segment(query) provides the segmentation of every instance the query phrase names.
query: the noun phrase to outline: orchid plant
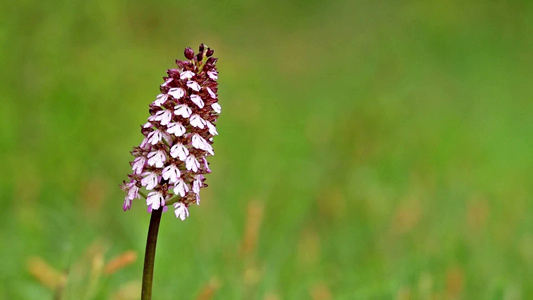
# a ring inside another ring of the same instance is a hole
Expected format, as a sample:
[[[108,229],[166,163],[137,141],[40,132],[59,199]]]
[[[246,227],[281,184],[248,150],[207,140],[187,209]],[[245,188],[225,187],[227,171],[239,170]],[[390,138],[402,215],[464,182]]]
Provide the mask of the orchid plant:
[[[160,93],[149,106],[150,115],[146,123],[140,127],[144,138],[139,146],[134,147],[131,153],[135,158],[131,163],[132,169],[128,182],[124,181],[121,187],[126,193],[123,207],[124,211],[129,210],[134,199],[145,198],[148,212],[151,216],[146,248],[141,299],[151,299],[153,269],[158,230],[161,214],[172,204],[176,218],[184,221],[189,215],[189,207],[193,204],[200,205],[200,189],[206,186],[204,174],[211,172],[207,158],[214,155],[213,145],[213,137],[217,135],[216,122],[221,109],[218,99],[218,73],[216,67],[217,58],[213,57],[214,51],[202,43],[197,54],[190,48],[186,48],[184,52],[186,60],[176,60],[177,68],[167,70],[167,75],[160,87]]]

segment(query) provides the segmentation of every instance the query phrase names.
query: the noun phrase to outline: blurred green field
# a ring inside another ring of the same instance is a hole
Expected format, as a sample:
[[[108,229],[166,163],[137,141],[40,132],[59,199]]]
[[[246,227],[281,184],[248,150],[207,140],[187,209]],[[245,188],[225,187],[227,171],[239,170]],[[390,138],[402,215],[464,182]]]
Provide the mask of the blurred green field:
[[[218,59],[221,113],[207,188],[202,191],[202,206],[190,208],[191,217],[182,223],[170,213],[163,215],[156,257],[154,299],[533,299],[533,254],[533,1],[436,1],[329,1],[212,1],[179,3],[172,1],[56,1],[10,1],[0,3],[0,155],[0,299],[53,299],[53,292],[31,274],[32,258],[38,257],[69,276],[63,299],[137,299],[149,216],[141,200],[127,214],[122,211],[123,193],[118,186],[129,172],[130,149],[141,142],[139,127],[148,118],[148,104],[156,98],[161,78],[188,45],[196,48],[201,41],[213,48]],[[131,249],[139,255],[136,262],[95,281],[101,264]]]

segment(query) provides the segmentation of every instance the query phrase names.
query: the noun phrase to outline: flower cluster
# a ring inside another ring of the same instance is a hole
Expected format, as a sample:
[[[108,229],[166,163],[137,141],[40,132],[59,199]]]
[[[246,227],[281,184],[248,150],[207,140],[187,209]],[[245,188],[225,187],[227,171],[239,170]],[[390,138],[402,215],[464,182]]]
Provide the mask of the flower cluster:
[[[216,128],[216,120],[221,111],[221,107],[218,103],[217,94],[218,89],[217,85],[218,73],[216,67],[217,58],[213,57],[213,50],[201,44],[197,54],[190,48],[186,48],[184,53],[187,60],[176,60],[177,68],[167,70],[168,77],[164,77],[164,82],[160,87],[161,92],[150,106],[148,122],[141,127],[141,131],[145,138],[131,153],[135,158],[131,163],[133,173],[129,175],[129,182],[124,181],[121,187],[126,193],[123,209],[129,210],[133,199],[145,197],[149,212],[160,209],[166,209],[165,205],[173,204],[176,217],[184,220],[189,215],[188,208],[192,203],[200,204],[200,189],[206,186],[204,174],[211,172],[208,165],[207,156],[214,155],[212,144],[214,135],[218,135]],[[149,192],[146,196],[141,190],[142,186]]]

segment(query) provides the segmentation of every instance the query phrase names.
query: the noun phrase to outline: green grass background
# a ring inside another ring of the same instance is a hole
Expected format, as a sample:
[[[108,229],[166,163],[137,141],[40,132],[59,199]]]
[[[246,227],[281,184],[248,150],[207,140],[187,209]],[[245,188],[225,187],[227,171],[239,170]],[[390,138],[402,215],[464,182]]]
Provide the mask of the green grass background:
[[[154,100],[167,68],[172,68],[174,59],[183,57],[183,48],[205,42],[219,58],[219,96],[222,109],[207,188],[202,191],[202,206],[190,208],[191,217],[182,223],[167,212],[162,219],[155,270],[154,299],[194,299],[213,277],[220,282],[213,299],[533,299],[533,5],[531,1],[254,1],[75,1],[56,0],[50,1],[7,1],[0,3],[0,164],[0,299],[52,299],[53,293],[28,273],[27,259],[37,255],[59,270],[70,270],[96,239],[106,245],[105,261],[130,249],[140,254],[137,262],[99,281],[95,299],[109,299],[128,282],[139,280],[149,217],[141,200],[127,214],[122,211],[123,193],[118,187],[129,171],[130,149],[141,142],[139,127],[148,117],[148,104]],[[241,253],[248,205],[253,202],[264,207],[257,246],[251,255]],[[83,299],[82,285],[65,290],[65,299]]]

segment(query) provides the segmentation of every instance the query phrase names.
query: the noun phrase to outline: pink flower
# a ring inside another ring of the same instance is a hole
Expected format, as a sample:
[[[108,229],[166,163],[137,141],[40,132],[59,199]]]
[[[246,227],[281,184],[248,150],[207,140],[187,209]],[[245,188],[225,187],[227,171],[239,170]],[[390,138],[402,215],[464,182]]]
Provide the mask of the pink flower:
[[[172,112],[169,110],[163,110],[156,113],[153,119],[160,122],[161,125],[166,125],[171,121],[172,117]]]
[[[217,135],[216,122],[221,110],[217,97],[218,85],[218,72],[216,68],[217,59],[212,56],[214,51],[202,44],[197,54],[190,48],[185,48],[186,61],[176,60],[177,68],[167,70],[168,77],[164,77],[164,83],[160,85],[160,92],[150,106],[148,122],[141,126],[141,132],[144,136],[142,142],[131,152],[135,159],[131,163],[132,172],[129,176],[130,182],[121,185],[126,194],[123,205],[124,210],[130,209],[133,200],[144,194],[139,189],[147,190],[146,203],[148,211],[166,209],[165,203],[173,203],[176,217],[184,221],[189,215],[188,207],[193,203],[200,204],[200,190],[206,186],[204,174],[211,173],[206,157],[214,155],[213,145],[213,137]]]
[[[177,100],[181,99],[185,94],[185,91],[181,88],[171,88],[170,90],[169,88],[168,94]]]
[[[199,163],[195,156],[193,155],[189,155],[186,159],[185,161],[187,170],[190,170],[196,173],[197,172],[199,167]]]
[[[192,113],[192,111],[188,106],[184,104],[179,104],[181,105],[177,105],[174,109],[175,109],[174,113],[179,116],[181,116],[184,118],[189,118],[189,117]]]
[[[141,174],[143,170],[146,160],[147,159],[143,156],[138,156],[134,161],[132,167],[133,172],[134,170],[134,174]]]
[[[161,106],[162,105],[166,102],[168,98],[168,94],[159,94],[156,98],[156,99],[153,103],[153,105],[157,106]]]
[[[213,80],[218,80],[218,72],[215,70],[210,70],[212,71],[208,71],[207,73],[210,79],[211,78]]]
[[[202,129],[205,127],[206,123],[207,122],[203,119],[197,114],[193,114],[190,118],[190,125],[191,125],[198,128]]]
[[[165,199],[161,192],[154,191],[149,193],[146,200],[147,206],[151,207],[152,210],[156,210],[160,207],[165,205]]]
[[[159,183],[159,176],[155,173],[149,172],[145,172],[147,173],[143,173],[143,178],[141,181],[141,185],[145,187],[146,187],[147,190],[153,190]]]
[[[186,80],[190,79],[195,76],[194,72],[190,71],[185,71],[180,74],[180,79]]]
[[[200,108],[203,108],[204,106],[204,102],[200,96],[195,94],[194,94],[190,96],[191,101],[195,104]]]
[[[197,92],[199,92],[201,88],[199,84],[197,82],[193,81],[188,81],[187,84],[188,87]]]
[[[218,114],[222,113],[221,112],[221,106],[217,103],[213,103],[211,106],[214,111]]]
[[[179,122],[175,123],[171,123],[167,125],[167,132],[176,136],[177,137],[179,137],[183,135],[186,131],[185,127]]]
[[[195,148],[202,150],[207,151],[209,154],[214,155],[213,149],[211,145],[202,137],[198,134],[194,134],[192,137],[192,146]]]
[[[173,158],[179,158],[179,160],[184,161],[186,161],[185,160],[189,154],[189,150],[181,143],[178,143],[173,146],[172,145],[171,151],[170,153]]]
[[[179,178],[177,181],[176,185],[174,187],[174,193],[181,196],[182,197],[184,197],[187,192],[189,191],[189,187],[188,186],[183,179]]]
[[[167,180],[172,184],[177,182],[181,174],[180,170],[173,164],[166,166],[163,170],[162,175],[163,179]]]
[[[178,203],[174,203],[176,219],[177,217],[183,221],[189,216],[189,212],[187,206],[181,202],[176,202]]]
[[[207,87],[207,90],[209,94],[211,97],[211,98],[216,99],[217,99],[217,97],[215,93],[213,92],[211,88]]]
[[[150,152],[148,155],[148,165],[153,166],[154,166],[157,168],[163,168],[164,165],[167,158],[165,152],[161,150],[157,150],[159,151]]]

